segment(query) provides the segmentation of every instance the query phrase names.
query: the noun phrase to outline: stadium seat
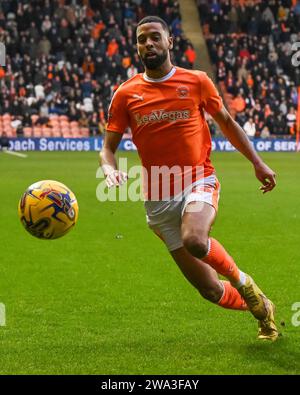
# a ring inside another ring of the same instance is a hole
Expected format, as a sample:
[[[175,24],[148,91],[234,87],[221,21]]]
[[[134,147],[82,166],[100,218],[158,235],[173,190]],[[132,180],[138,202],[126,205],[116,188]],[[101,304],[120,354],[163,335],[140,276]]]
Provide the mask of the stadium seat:
[[[69,128],[70,126],[69,122],[67,121],[64,121],[60,122],[60,127],[63,128]]]
[[[6,133],[6,134],[8,138],[13,138],[14,137],[13,134],[12,129],[8,130],[10,129],[7,129],[3,131]]]
[[[61,131],[63,137],[66,138],[71,138],[73,137],[69,128],[62,128]]]
[[[24,137],[32,137],[32,128],[30,127],[26,127],[23,129],[24,133]]]
[[[11,120],[11,115],[7,113],[5,113],[2,117],[3,121],[5,121],[5,120],[10,122]]]
[[[75,138],[80,138],[81,136],[80,130],[77,126],[77,128],[73,127],[71,130],[72,136]]]
[[[50,120],[50,125],[53,127],[60,127],[60,124],[58,120]]]
[[[42,137],[42,128],[38,127],[34,127],[33,130],[33,137],[39,138]]]
[[[6,132],[7,131],[11,131],[12,129],[11,125],[10,124],[9,122],[8,124],[4,124],[3,127],[4,131]]]
[[[52,129],[52,135],[53,137],[58,138],[62,137],[62,135],[60,131],[60,129],[54,128],[56,129]]]
[[[48,127],[44,126],[42,128],[42,133],[43,137],[52,137],[52,129]]]
[[[90,136],[89,129],[90,128],[80,128],[81,133],[83,137],[88,137]]]

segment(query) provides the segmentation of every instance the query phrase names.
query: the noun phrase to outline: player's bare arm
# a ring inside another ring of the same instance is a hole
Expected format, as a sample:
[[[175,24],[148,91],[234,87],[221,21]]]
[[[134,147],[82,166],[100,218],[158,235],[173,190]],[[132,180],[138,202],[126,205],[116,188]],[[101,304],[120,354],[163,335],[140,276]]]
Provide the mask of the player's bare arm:
[[[128,178],[126,173],[121,171],[117,169],[117,165],[115,157],[115,153],[117,149],[122,138],[122,133],[117,133],[106,131],[105,137],[102,150],[100,152],[100,164],[106,177],[106,182],[108,187],[117,186],[122,185]]]
[[[265,193],[270,191],[274,188],[276,184],[275,175],[274,171],[267,166],[258,155],[254,149],[251,143],[246,134],[240,126],[231,116],[225,108],[224,106],[218,113],[213,116],[214,120],[218,123],[223,133],[237,150],[241,152],[249,161],[251,161],[254,167],[256,176],[259,181],[263,184],[260,189]]]

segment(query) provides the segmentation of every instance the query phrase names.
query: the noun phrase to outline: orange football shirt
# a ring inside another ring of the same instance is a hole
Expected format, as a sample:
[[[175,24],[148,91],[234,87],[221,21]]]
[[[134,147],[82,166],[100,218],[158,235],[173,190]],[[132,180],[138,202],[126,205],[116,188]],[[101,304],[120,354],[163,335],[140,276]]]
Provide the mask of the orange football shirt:
[[[122,133],[130,126],[133,141],[137,148],[142,164],[148,175],[148,191],[144,191],[147,199],[151,198],[150,188],[158,184],[161,189],[161,180],[154,179],[151,175],[152,168],[165,166],[168,168],[179,167],[184,171],[193,171],[198,167],[203,167],[202,178],[214,173],[214,168],[210,161],[211,145],[211,139],[209,129],[204,116],[204,110],[212,116],[222,108],[222,100],[215,86],[205,72],[184,69],[179,67],[173,67],[169,74],[159,80],[154,80],[141,73],[121,84],[113,96],[109,109],[107,131]],[[170,183],[170,196],[174,195],[174,181],[171,176]],[[193,175],[193,183],[199,177],[198,172]]]

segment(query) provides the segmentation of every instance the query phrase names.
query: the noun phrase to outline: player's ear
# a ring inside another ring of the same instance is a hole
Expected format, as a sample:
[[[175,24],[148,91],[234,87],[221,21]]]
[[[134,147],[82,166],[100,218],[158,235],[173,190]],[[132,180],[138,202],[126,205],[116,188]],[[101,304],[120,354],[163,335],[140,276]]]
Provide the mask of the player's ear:
[[[168,47],[169,50],[173,49],[173,37],[171,36],[170,35],[168,39],[169,43],[169,49]]]

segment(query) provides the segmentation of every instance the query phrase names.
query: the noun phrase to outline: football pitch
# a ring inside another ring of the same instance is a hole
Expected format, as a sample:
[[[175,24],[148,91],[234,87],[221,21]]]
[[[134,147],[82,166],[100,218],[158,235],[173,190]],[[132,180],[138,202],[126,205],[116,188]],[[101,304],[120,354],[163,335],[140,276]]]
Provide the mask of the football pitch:
[[[259,285],[277,306],[277,323],[282,335],[276,343],[267,343],[256,340],[257,324],[249,313],[225,310],[202,299],[181,274],[162,243],[146,226],[143,202],[99,202],[96,197],[96,188],[100,181],[96,176],[98,159],[96,152],[77,153],[67,152],[29,152],[27,158],[11,156],[0,152],[0,241],[1,245],[0,276],[0,301],[6,308],[6,326],[0,326],[0,374],[300,374],[300,313],[291,309],[300,307],[300,153],[267,153],[261,155],[276,172],[278,185],[273,192],[262,195],[250,164],[239,153],[214,153],[212,157],[222,186],[219,213],[212,233],[227,249],[242,269],[252,275]],[[76,194],[79,205],[79,220],[74,229],[62,239],[50,241],[36,239],[24,230],[17,216],[18,199],[29,185],[42,179],[53,179],[65,183]],[[131,165],[139,163],[136,153],[122,153],[118,155],[128,158]]]

